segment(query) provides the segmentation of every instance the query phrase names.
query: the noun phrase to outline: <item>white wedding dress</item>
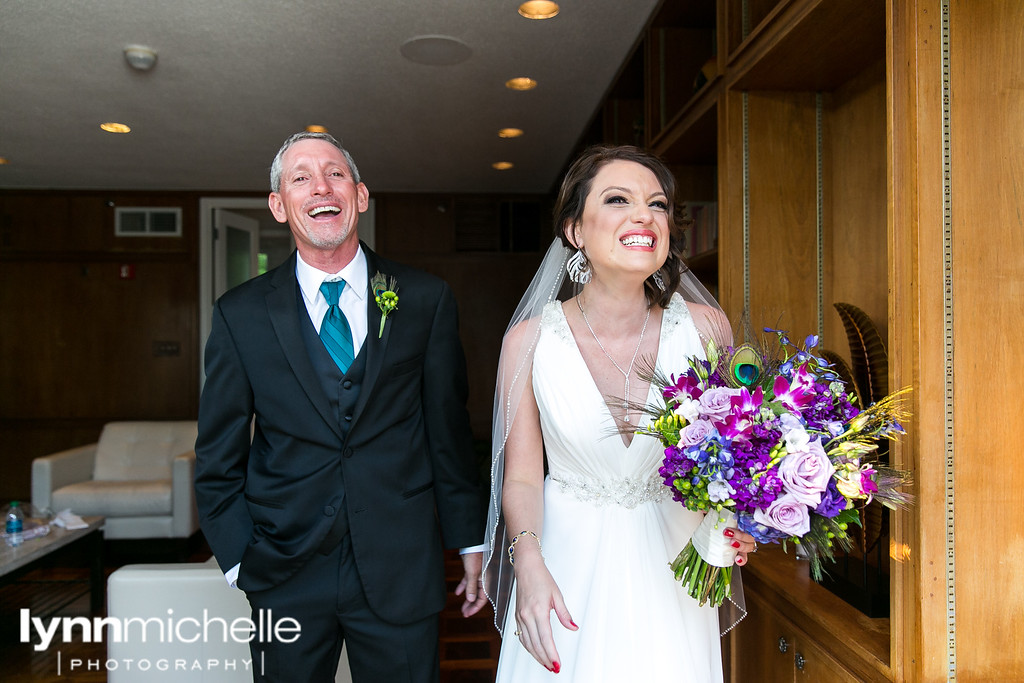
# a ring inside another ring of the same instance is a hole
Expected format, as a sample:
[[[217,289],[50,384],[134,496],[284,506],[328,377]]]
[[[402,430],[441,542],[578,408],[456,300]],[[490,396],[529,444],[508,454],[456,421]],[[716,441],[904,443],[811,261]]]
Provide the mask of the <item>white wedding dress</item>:
[[[668,565],[683,548],[703,517],[676,503],[658,473],[664,451],[657,438],[635,435],[628,448],[614,429],[612,418],[578,349],[559,302],[545,306],[532,371],[533,386],[539,409],[549,471],[544,486],[543,556],[579,631],[566,630],[551,612],[551,622],[561,667],[559,675],[549,672],[530,655],[513,634],[516,629],[514,588],[504,630],[497,675],[498,683],[521,683],[533,681],[702,683],[722,681],[718,610],[699,606],[676,581]],[[704,352],[686,305],[677,294],[664,314],[657,363],[665,372],[682,371],[688,356]],[[657,390],[652,388],[649,400],[657,399]]]

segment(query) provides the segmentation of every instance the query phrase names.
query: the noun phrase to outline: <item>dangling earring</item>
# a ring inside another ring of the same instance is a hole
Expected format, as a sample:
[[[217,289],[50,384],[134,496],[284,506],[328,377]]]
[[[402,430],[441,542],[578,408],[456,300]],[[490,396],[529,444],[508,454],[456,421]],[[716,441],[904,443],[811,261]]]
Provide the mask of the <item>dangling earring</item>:
[[[666,290],[666,286],[664,281],[659,271],[655,271],[652,276],[656,286],[657,286],[660,291],[665,292]]]
[[[569,277],[572,281],[582,285],[585,285],[590,282],[592,275],[591,268],[586,256],[581,249],[577,249],[576,253],[570,258],[566,265],[566,269]]]

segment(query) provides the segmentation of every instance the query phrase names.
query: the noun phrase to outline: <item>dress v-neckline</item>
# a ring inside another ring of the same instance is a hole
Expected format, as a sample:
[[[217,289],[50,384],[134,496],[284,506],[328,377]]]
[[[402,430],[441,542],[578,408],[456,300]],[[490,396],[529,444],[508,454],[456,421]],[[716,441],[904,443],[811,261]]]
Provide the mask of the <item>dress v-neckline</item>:
[[[576,357],[583,366],[590,381],[591,388],[601,397],[604,410],[614,425],[618,426],[619,422],[611,412],[608,402],[608,397],[601,393],[590,367],[583,356],[577,340],[565,314],[564,307],[564,302],[559,302],[558,309],[560,320],[572,342]],[[656,367],[664,340],[666,329],[666,315],[672,307],[671,302],[669,308],[663,309],[655,358],[652,367]],[[632,431],[628,435],[628,441],[625,440],[627,435],[619,431],[618,435],[626,450],[630,449],[635,441],[636,434]],[[635,426],[638,430],[645,422],[649,421],[649,415],[642,411]],[[653,383],[647,382],[647,389],[645,395],[645,405],[650,402],[651,391]]]

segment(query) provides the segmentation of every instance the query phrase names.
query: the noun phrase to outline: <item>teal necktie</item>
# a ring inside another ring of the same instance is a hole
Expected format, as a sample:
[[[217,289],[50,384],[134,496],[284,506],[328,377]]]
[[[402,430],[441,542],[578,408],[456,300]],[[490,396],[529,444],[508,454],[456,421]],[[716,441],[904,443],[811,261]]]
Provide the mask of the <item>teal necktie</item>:
[[[350,327],[340,307],[340,296],[345,284],[344,280],[331,282],[326,281],[321,284],[320,289],[329,304],[329,308],[323,319],[320,330],[320,337],[331,356],[343,374],[347,372],[354,358],[352,336]]]

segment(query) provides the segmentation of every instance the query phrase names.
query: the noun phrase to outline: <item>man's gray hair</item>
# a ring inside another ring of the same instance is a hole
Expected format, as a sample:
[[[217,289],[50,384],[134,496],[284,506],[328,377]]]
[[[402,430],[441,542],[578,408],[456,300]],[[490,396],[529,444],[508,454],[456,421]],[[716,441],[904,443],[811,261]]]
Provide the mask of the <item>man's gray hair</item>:
[[[339,141],[329,134],[316,132],[301,132],[292,135],[284,142],[274,158],[270,171],[270,181],[272,192],[279,192],[282,173],[283,156],[290,147],[300,141],[308,139],[322,140],[331,144],[341,151],[347,162],[355,184],[361,183],[359,172],[349,152],[341,145]]]

